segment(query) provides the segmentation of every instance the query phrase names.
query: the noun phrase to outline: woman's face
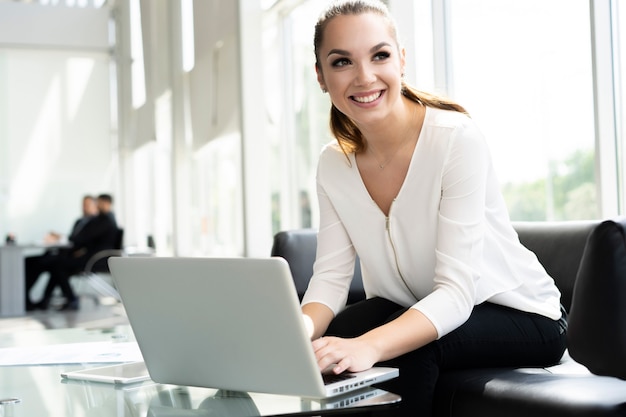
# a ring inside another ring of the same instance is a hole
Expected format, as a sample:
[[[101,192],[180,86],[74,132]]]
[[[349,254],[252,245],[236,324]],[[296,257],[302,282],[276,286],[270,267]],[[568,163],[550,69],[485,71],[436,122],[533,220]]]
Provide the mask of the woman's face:
[[[401,93],[401,80],[405,65],[404,50],[400,50],[391,32],[388,21],[383,17],[374,13],[364,13],[357,15],[343,15],[335,17],[327,24],[319,50],[317,74],[320,86],[328,91],[335,106],[359,125],[382,121],[400,101]]]

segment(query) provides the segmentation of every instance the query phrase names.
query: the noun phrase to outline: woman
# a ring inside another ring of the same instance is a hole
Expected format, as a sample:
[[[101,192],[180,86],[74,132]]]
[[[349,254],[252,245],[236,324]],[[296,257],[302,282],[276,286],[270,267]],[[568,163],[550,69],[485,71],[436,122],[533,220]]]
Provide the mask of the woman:
[[[332,3],[317,22],[314,41],[317,77],[322,90],[329,93],[332,102],[331,128],[338,141],[321,152],[317,175],[320,218],[317,255],[312,280],[303,300],[303,315],[312,322],[312,341],[320,369],[331,367],[334,373],[364,370],[380,362],[400,367],[400,377],[388,388],[402,394],[402,415],[430,415],[434,389],[440,370],[474,367],[551,365],[559,360],[565,349],[565,319],[560,307],[560,293],[534,254],[522,246],[509,220],[483,136],[461,106],[448,100],[412,89],[403,81],[405,50],[399,46],[395,25],[384,4],[374,0],[349,0]],[[369,299],[344,310],[356,254],[361,260],[363,283]]]

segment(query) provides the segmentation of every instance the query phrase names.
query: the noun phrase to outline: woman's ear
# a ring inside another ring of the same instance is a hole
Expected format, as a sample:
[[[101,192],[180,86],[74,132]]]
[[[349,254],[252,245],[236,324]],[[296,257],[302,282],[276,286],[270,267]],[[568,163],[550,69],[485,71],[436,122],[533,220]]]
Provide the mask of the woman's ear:
[[[406,50],[403,46],[400,51],[400,58],[401,74],[404,75],[406,70]]]
[[[327,91],[322,72],[318,64],[315,64],[315,69],[317,77],[317,80],[323,92],[326,93]]]

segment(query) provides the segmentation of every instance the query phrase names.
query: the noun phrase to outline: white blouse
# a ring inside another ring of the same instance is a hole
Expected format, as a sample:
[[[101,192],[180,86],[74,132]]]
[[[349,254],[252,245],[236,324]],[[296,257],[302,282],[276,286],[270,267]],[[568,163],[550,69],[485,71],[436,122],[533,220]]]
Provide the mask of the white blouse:
[[[354,154],[345,155],[336,144],[327,145],[321,154],[318,166],[317,181],[320,215],[317,254],[313,275],[302,304],[318,302],[328,306],[335,314],[344,309],[357,253],[361,263],[363,283],[368,298],[378,296],[420,311],[434,324],[440,338],[466,321],[475,305],[487,301],[546,316],[555,320],[560,318],[560,292],[532,252],[522,245],[510,222],[484,138],[472,120],[462,113],[427,108],[424,123],[404,182],[389,211],[389,217],[385,215],[370,196],[361,178]]]

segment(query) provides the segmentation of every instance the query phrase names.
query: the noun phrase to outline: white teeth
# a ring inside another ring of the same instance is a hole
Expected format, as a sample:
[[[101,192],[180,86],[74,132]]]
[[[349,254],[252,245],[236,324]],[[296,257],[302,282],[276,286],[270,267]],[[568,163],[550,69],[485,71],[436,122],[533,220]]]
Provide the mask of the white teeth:
[[[353,97],[354,100],[361,103],[369,103],[374,101],[375,100],[380,97],[381,93],[382,92],[378,92],[367,96],[358,97],[354,96]]]

